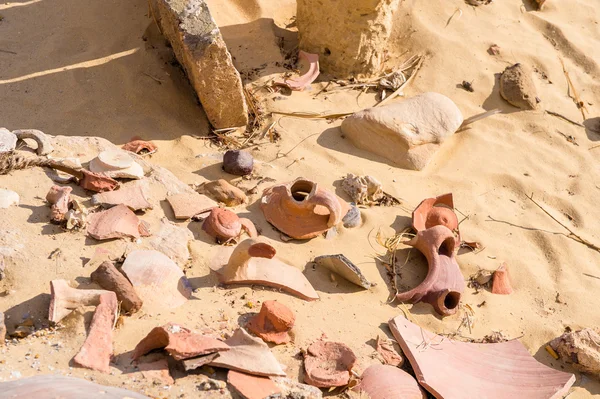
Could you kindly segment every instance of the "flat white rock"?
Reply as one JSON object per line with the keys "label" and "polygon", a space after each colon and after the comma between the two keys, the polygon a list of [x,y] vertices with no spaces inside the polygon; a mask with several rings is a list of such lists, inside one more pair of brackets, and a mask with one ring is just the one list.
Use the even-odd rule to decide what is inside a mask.
{"label": "flat white rock", "polygon": [[9,190],[4,189],[0,189],[0,208],[4,209],[9,207],[13,205],[19,205],[19,200],[20,200],[19,196],[16,192]]}
{"label": "flat white rock", "polygon": [[13,151],[16,147],[17,140],[17,136],[8,130],[4,128],[0,128],[0,153]]}

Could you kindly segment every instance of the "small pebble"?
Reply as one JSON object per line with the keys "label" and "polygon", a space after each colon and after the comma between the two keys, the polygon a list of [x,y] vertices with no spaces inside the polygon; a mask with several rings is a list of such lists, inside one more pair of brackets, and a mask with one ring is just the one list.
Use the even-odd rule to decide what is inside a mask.
{"label": "small pebble", "polygon": [[359,208],[357,207],[355,203],[350,203],[351,207],[347,214],[346,214],[342,220],[344,227],[348,228],[352,228],[360,226],[361,222],[362,222],[361,215]]}
{"label": "small pebble", "polygon": [[254,161],[252,155],[246,151],[236,150],[229,150],[224,154],[223,159],[223,168],[225,172],[235,175],[239,176],[243,176],[248,175],[252,173]]}

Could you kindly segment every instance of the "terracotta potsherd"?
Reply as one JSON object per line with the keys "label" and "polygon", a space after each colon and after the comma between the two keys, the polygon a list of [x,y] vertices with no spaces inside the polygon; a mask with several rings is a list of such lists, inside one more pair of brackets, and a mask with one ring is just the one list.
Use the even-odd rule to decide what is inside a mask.
{"label": "terracotta potsherd", "polygon": [[258,234],[254,225],[249,219],[244,218],[240,218],[233,212],[223,208],[213,208],[203,223],[202,229],[208,234],[221,242],[225,242],[238,237],[242,234],[242,228],[252,238],[256,238]]}
{"label": "terracotta potsherd", "polygon": [[140,371],[145,378],[152,382],[156,382],[162,385],[173,385],[175,382],[171,376],[169,370],[168,360],[166,358],[162,358],[155,361],[138,363],[137,366]]}
{"label": "terracotta potsherd", "polygon": [[218,351],[213,353],[209,354],[182,360],[181,363],[185,371],[193,370],[208,364],[215,360],[215,359],[221,355]]}
{"label": "terracotta potsherd", "polygon": [[403,357],[397,352],[392,341],[385,338],[381,338],[381,336],[377,336],[376,349],[383,359],[386,365],[397,367],[401,367],[403,365],[404,361]]}
{"label": "terracotta potsherd", "polygon": [[417,381],[435,397],[439,399],[480,398],[494,399],[517,398],[536,399],[561,398],[566,394],[575,381],[575,375],[552,369],[534,359],[523,345],[517,340],[495,343],[469,343],[457,341],[432,333],[412,323],[402,316],[389,320],[389,325],[392,332],[416,374]]}
{"label": "terracotta potsherd", "polygon": [[69,209],[70,197],[70,193],[72,192],[72,188],[68,186],[62,187],[57,185],[53,185],[47,194],[46,200],[51,206],[51,221],[54,223],[62,223]]}
{"label": "terracotta potsherd", "polygon": [[245,399],[264,399],[273,395],[281,394],[281,390],[269,377],[260,377],[238,372],[233,370],[230,370],[227,375],[227,381],[230,386]]}
{"label": "terracotta potsherd", "polygon": [[298,60],[301,60],[309,64],[308,70],[302,75],[298,77],[279,79],[274,82],[277,85],[285,86],[295,91],[301,91],[303,90],[316,80],[320,73],[319,68],[319,55],[317,54],[310,53],[300,50],[298,54]]}
{"label": "terracotta potsherd", "polygon": [[454,209],[453,196],[451,192],[434,198],[428,198],[422,201],[412,213],[412,221],[413,227],[417,232],[439,225],[443,225],[452,231],[457,233],[457,246],[460,246],[459,222]]}
{"label": "terracotta potsherd", "polygon": [[127,313],[135,313],[141,308],[143,303],[137,294],[134,288],[127,278],[115,268],[112,262],[108,261],[104,261],[95,271],[91,273],[91,280],[99,285],[104,289],[116,293],[117,298],[121,304],[121,309]]}
{"label": "terracotta potsherd", "polygon": [[140,185],[130,186],[124,187],[118,190],[96,194],[92,198],[92,205],[101,205],[105,208],[109,208],[118,205],[122,204],[134,211],[141,210],[152,209],[152,206],[149,202],[141,186]]}
{"label": "terracotta potsherd", "polygon": [[304,358],[304,367],[305,369],[304,382],[317,387],[324,388],[343,386],[348,384],[350,377],[350,372],[358,359],[350,348],[343,343],[333,342],[317,341],[310,345]]}
{"label": "terracotta potsherd", "polygon": [[50,282],[51,292],[51,300],[49,310],[49,321],[55,323],[59,322],[74,310],[81,306],[97,306],[100,302],[100,297],[104,294],[111,294],[111,291],[101,290],[91,290],[77,289],[70,287],[66,280],[53,280]]}
{"label": "terracotta potsherd", "polygon": [[127,206],[120,204],[107,210],[88,215],[87,222],[88,222],[87,233],[92,237],[98,240],[102,240],[120,238],[137,238],[150,235],[145,225]]}
{"label": "terracotta potsherd", "polygon": [[497,294],[503,295],[507,295],[512,294],[513,290],[510,282],[509,273],[506,263],[503,262],[497,270],[493,274],[492,289],[492,293]]}
{"label": "terracotta potsherd", "polygon": [[97,173],[101,173],[112,178],[139,179],[144,178],[144,171],[141,165],[134,161],[126,151],[118,150],[106,150],[98,154],[98,156],[90,161],[89,166],[90,171]]}
{"label": "terracotta potsherd", "polygon": [[154,143],[150,141],[146,141],[139,139],[135,139],[122,146],[123,150],[132,152],[138,154],[151,154],[157,151],[157,147]]}
{"label": "terracotta potsherd", "polygon": [[176,219],[181,220],[186,220],[198,215],[209,211],[214,208],[218,208],[218,203],[204,195],[193,192],[187,192],[168,196],[167,199],[172,208]]}
{"label": "terracotta potsherd", "polygon": [[343,277],[347,280],[363,288],[368,289],[375,285],[368,281],[359,268],[341,253],[336,255],[325,255],[314,258],[315,263],[330,270]]}
{"label": "terracotta potsherd", "polygon": [[261,208],[267,220],[280,231],[295,239],[307,239],[315,237],[340,223],[342,219],[351,208],[348,204],[331,192],[321,188],[313,181],[303,178],[299,178],[294,181],[284,184],[279,184],[264,191],[261,201]]}
{"label": "terracotta potsherd", "polygon": [[103,192],[115,190],[119,188],[119,183],[115,180],[107,176],[102,174],[89,171],[85,169],[80,169],[81,177],[79,180],[79,185],[84,189],[96,192]]}
{"label": "terracotta potsherd", "polygon": [[295,320],[295,314],[288,308],[279,302],[270,300],[263,302],[260,313],[251,319],[248,323],[248,330],[263,339],[264,341],[279,344],[290,342],[291,338],[289,332],[293,328]]}
{"label": "terracotta potsherd", "polygon": [[106,373],[110,371],[109,364],[113,349],[112,341],[113,335],[113,327],[117,316],[118,306],[117,298],[114,292],[108,292],[101,295],[100,299],[92,320],[87,338],[79,352],[73,359],[76,363],[86,368]]}
{"label": "terracotta potsherd", "polygon": [[239,327],[225,343],[230,346],[230,350],[225,352],[220,352],[220,356],[213,360],[209,365],[260,376],[284,376],[286,375],[281,366],[266,344],[259,338],[252,337],[243,329]]}
{"label": "terracotta potsherd", "polygon": [[391,399],[395,398],[402,399],[426,399],[426,395],[417,382],[411,375],[397,367],[386,365],[372,365],[363,372],[361,379],[355,390],[367,394],[370,399]]}
{"label": "terracotta potsherd", "polygon": [[306,300],[318,300],[318,295],[310,283],[300,270],[275,258],[276,251],[265,237],[245,239],[234,248],[224,247],[211,262],[210,268],[217,273],[220,282],[224,284],[258,284],[281,289]]}
{"label": "terracotta potsherd", "polygon": [[437,313],[443,316],[454,314],[457,310],[465,287],[465,282],[455,258],[456,239],[452,231],[441,224],[418,232],[416,237],[405,243],[416,248],[426,257],[428,264],[428,272],[426,277],[418,286],[407,292],[398,293],[396,297],[399,301],[412,303],[425,302],[431,304]]}
{"label": "terracotta potsherd", "polygon": [[152,329],[148,335],[140,341],[134,350],[133,358],[135,361],[152,350],[164,348],[175,360],[183,360],[218,352],[226,351],[230,349],[228,345],[218,340],[195,333],[186,328],[174,323],[168,323],[166,325]]}

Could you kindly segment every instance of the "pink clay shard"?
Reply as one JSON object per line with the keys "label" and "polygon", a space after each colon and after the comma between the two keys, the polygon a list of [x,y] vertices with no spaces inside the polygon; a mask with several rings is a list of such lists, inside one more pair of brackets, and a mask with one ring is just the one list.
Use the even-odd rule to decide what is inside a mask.
{"label": "pink clay shard", "polygon": [[428,264],[428,273],[426,277],[418,286],[407,292],[398,293],[396,297],[399,301],[412,303],[425,302],[431,304],[437,313],[443,316],[454,314],[457,310],[465,287],[465,282],[455,258],[456,241],[453,232],[443,225],[437,225],[424,230],[419,231],[416,237],[406,243],[416,248],[426,257]]}
{"label": "pink clay shard", "polygon": [[282,85],[296,91],[302,91],[313,82],[314,82],[319,75],[319,55],[305,52],[300,50],[298,54],[298,59],[303,60],[309,63],[309,67],[308,71],[304,74],[298,77],[294,78],[285,78],[282,80],[278,80],[274,83],[277,85]]}
{"label": "pink clay shard", "polygon": [[[409,321],[404,316],[399,316],[389,321],[390,329],[410,363],[420,384],[437,399],[481,398],[492,399],[520,398],[525,399],[557,399],[565,396],[575,381],[575,375],[555,370],[535,360],[518,340],[495,343],[470,343],[457,341],[432,333]],[[427,349],[422,348],[425,342]]]}
{"label": "pink clay shard", "polygon": [[112,340],[113,336],[113,327],[116,319],[118,308],[117,298],[114,292],[108,292],[100,296],[99,304],[96,308],[93,318],[90,325],[89,333],[82,347],[77,355],[73,359],[76,363],[86,368],[106,373],[110,371],[109,365],[113,350]]}
{"label": "pink clay shard", "polygon": [[141,140],[141,139],[134,138],[129,142],[122,146],[122,149],[128,151],[133,152],[137,154],[151,154],[157,151],[157,146],[153,142]]}
{"label": "pink clay shard", "polygon": [[202,228],[206,233],[215,238],[220,242],[225,242],[238,237],[242,234],[242,228],[246,231],[250,237],[254,238],[258,235],[254,224],[248,219],[244,218],[240,218],[233,212],[223,208],[213,208],[204,221]]}
{"label": "pink clay shard", "polygon": [[163,358],[158,360],[150,362],[138,363],[138,368],[141,372],[144,377],[153,383],[156,382],[161,385],[173,385],[175,382],[171,376],[169,371],[168,360],[165,358]]}
{"label": "pink clay shard", "polygon": [[57,185],[53,185],[47,194],[46,200],[51,206],[51,221],[54,223],[62,223],[69,209],[70,197],[70,193],[72,192],[72,188],[67,186],[63,187]]}
{"label": "pink clay shard", "polygon": [[383,359],[385,364],[396,367],[401,367],[405,361],[396,350],[392,341],[385,338],[378,336],[376,344],[376,349]]}
{"label": "pink clay shard", "polygon": [[412,376],[399,368],[388,365],[372,365],[363,372],[360,383],[354,390],[367,394],[369,399],[426,399],[426,395]]}
{"label": "pink clay shard", "polygon": [[218,352],[226,351],[230,349],[228,345],[218,340],[195,333],[184,327],[174,323],[168,323],[166,325],[152,329],[148,335],[140,341],[134,350],[133,359],[135,360],[155,349],[159,349],[164,348],[175,360],[183,360]]}
{"label": "pink clay shard", "polygon": [[350,377],[350,372],[358,359],[350,348],[342,343],[318,341],[310,345],[307,350],[304,360],[305,375],[304,380],[307,384],[322,388],[327,388],[348,385]]}
{"label": "pink clay shard", "polygon": [[493,294],[507,295],[512,294],[513,290],[510,282],[509,273],[506,263],[503,262],[497,270],[493,273],[492,292]]}
{"label": "pink clay shard", "polygon": [[458,219],[454,210],[453,196],[451,192],[434,198],[428,198],[422,201],[412,213],[413,227],[417,232],[439,225],[443,225],[452,231],[458,234],[456,244],[457,248],[460,244],[460,239]]}
{"label": "pink clay shard", "polygon": [[118,190],[96,194],[92,198],[92,205],[100,205],[106,208],[110,208],[114,206],[122,204],[134,211],[141,210],[152,209],[152,206],[149,202],[141,186],[137,185],[131,186],[124,187]]}
{"label": "pink clay shard", "polygon": [[118,205],[105,211],[90,214],[87,219],[88,223],[87,232],[90,236],[98,240],[102,240],[120,238],[137,238],[149,235],[146,227],[135,214],[126,205]]}
{"label": "pink clay shard", "polygon": [[172,208],[176,219],[181,220],[187,220],[199,214],[207,212],[214,208],[218,208],[218,203],[215,201],[204,195],[199,194],[195,192],[188,192],[167,196],[167,200]]}
{"label": "pink clay shard", "polygon": [[220,352],[220,356],[210,363],[211,366],[224,368],[260,376],[286,376],[281,366],[266,344],[259,338],[252,337],[243,329],[239,327],[225,343],[229,345],[230,350],[225,352]]}
{"label": "pink clay shard", "polygon": [[60,321],[74,310],[81,306],[97,306],[100,302],[100,297],[104,294],[110,294],[110,291],[102,290],[91,290],[77,289],[70,287],[66,280],[53,280],[50,282],[51,290],[51,300],[49,310],[49,321],[56,323]]}
{"label": "pink clay shard", "polygon": [[281,390],[270,378],[266,377],[253,376],[248,374],[242,373],[232,370],[230,370],[227,375],[227,383],[231,386],[245,399],[264,399],[281,393]]}
{"label": "pink clay shard", "polygon": [[193,290],[188,280],[185,276],[183,272],[175,262],[161,252],[150,250],[136,250],[129,253],[122,266],[122,270],[134,287],[137,293],[144,303],[143,308],[147,310],[173,309],[182,305],[190,298]]}
{"label": "pink clay shard", "polygon": [[115,180],[107,176],[97,173],[92,172],[85,169],[81,169],[80,172],[82,174],[82,178],[79,181],[79,185],[84,189],[96,192],[102,192],[115,190],[119,188],[119,183]]}
{"label": "pink clay shard", "polygon": [[310,283],[300,270],[275,258],[276,251],[264,237],[246,239],[239,244],[235,248],[225,247],[212,261],[210,268],[217,273],[221,284],[258,284],[281,289],[306,300],[318,300],[318,295]]}

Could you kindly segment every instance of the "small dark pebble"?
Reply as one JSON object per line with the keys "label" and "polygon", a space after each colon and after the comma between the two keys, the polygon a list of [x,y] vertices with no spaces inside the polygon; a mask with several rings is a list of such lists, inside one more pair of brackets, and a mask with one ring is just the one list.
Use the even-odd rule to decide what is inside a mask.
{"label": "small dark pebble", "polygon": [[251,154],[245,151],[237,150],[229,150],[224,154],[223,161],[223,168],[225,172],[235,175],[240,176],[248,175],[252,173],[254,163],[253,158]]}
{"label": "small dark pebble", "polygon": [[472,87],[472,83],[467,81],[463,81],[461,85],[463,89],[470,92],[474,92],[474,88]]}

